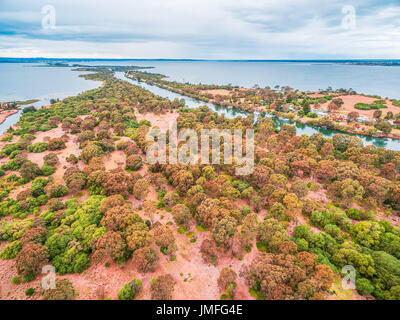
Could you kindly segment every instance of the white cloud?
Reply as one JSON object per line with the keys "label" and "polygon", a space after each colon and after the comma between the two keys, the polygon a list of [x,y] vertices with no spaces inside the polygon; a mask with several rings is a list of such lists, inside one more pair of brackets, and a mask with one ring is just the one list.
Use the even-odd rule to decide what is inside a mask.
{"label": "white cloud", "polygon": [[[351,1],[357,9],[357,28],[353,30],[345,30],[340,26],[343,16],[341,9],[349,1],[335,0],[282,0],[278,1],[256,0],[158,0],[141,1],[137,0],[92,1],[70,0],[46,1],[10,0],[3,0],[2,9],[0,13],[0,56],[88,57],[133,58],[199,58],[222,59],[274,59],[297,58],[303,59],[326,58],[400,58],[400,5],[390,1],[377,1],[355,0]],[[41,6],[51,4],[56,8],[56,29],[44,31],[41,27]]]}

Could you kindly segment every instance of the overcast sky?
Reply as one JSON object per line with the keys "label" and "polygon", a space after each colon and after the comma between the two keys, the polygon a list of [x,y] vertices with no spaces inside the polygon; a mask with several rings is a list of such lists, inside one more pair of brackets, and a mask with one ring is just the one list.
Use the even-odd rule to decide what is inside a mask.
{"label": "overcast sky", "polygon": [[[106,58],[183,58],[206,59],[332,59],[365,58],[400,58],[400,0],[347,0],[142,0],[0,0],[0,57]],[[55,28],[51,28],[53,16],[41,8],[51,4],[55,10]]]}

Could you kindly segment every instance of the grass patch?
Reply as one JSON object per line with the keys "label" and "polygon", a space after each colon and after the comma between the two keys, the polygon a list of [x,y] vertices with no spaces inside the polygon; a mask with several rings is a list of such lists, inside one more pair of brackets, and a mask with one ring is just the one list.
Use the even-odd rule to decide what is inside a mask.
{"label": "grass patch", "polygon": [[249,292],[250,295],[258,300],[258,295],[257,291],[251,288],[250,287]]}
{"label": "grass patch", "polygon": [[362,103],[358,103],[353,107],[359,110],[365,110],[380,109],[387,108],[386,102],[383,100],[377,100],[370,104]]}
{"label": "grass patch", "polygon": [[30,296],[34,294],[35,290],[32,288],[28,288],[25,293],[27,295],[25,296]]}
{"label": "grass patch", "polygon": [[400,100],[396,100],[394,99],[392,100],[391,101],[394,106],[400,107]]}
{"label": "grass patch", "polygon": [[196,225],[196,229],[199,231],[203,232],[208,231],[208,228],[204,227],[200,225]]}
{"label": "grass patch", "polygon": [[190,243],[195,243],[197,239],[197,238],[194,232],[191,232],[186,235],[187,237],[188,238],[189,238]]}
{"label": "grass patch", "polygon": [[260,242],[257,242],[256,245],[258,250],[262,252],[266,252],[267,250],[267,248],[265,244]]}
{"label": "grass patch", "polygon": [[182,227],[179,227],[177,230],[178,233],[180,234],[184,234],[186,231],[186,229]]}

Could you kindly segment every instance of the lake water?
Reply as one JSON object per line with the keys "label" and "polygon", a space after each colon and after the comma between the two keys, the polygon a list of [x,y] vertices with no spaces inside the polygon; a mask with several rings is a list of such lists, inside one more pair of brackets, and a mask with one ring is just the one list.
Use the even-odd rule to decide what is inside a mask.
{"label": "lake water", "polygon": [[347,89],[352,88],[360,93],[375,95],[396,99],[400,99],[400,67],[352,65],[329,63],[289,62],[240,62],[218,61],[130,61],[102,61],[84,62],[80,64],[95,65],[126,65],[149,66],[156,67],[148,71],[166,75],[172,80],[183,82],[225,85],[229,84],[247,87],[251,87],[256,84],[261,87],[278,85],[287,86],[304,91],[314,91],[320,89],[325,89],[330,86],[334,89],[343,88]]}
{"label": "lake water", "polygon": [[[0,101],[2,102],[35,99],[39,99],[38,102],[31,104],[37,107],[44,105],[50,104],[50,99],[55,98],[62,99],[69,96],[73,96],[81,92],[99,87],[100,82],[86,80],[79,76],[82,72],[71,71],[71,68],[45,67],[38,67],[38,64],[16,63],[0,63]],[[4,133],[9,127],[17,122],[22,112],[22,109],[29,105],[23,105],[18,113],[7,118],[0,126],[0,134]]]}
{"label": "lake water", "polygon": [[[400,99],[399,81],[400,77],[400,67],[344,65],[328,63],[288,62],[247,62],[201,61],[140,61],[134,60],[120,61],[99,61],[94,60],[81,62],[77,61],[72,62],[87,65],[125,65],[154,66],[148,71],[165,74],[172,80],[196,83],[219,84],[229,84],[250,87],[256,84],[263,86],[288,85],[295,89],[306,90],[316,90],[329,87],[336,88],[352,88],[358,92]],[[34,106],[48,105],[51,98],[64,98],[99,86],[98,82],[85,80],[77,75],[83,72],[71,71],[71,68],[55,67],[38,67],[39,64],[23,63],[0,63],[0,101],[11,101],[15,100],[40,99]],[[366,145],[372,144],[394,150],[400,150],[400,140],[361,137]],[[298,134],[312,134],[316,132],[320,132],[329,137],[338,132],[314,128],[306,125],[296,124]],[[142,85],[156,94],[173,99],[183,97],[175,93],[152,86]],[[22,111],[9,117],[0,127],[0,134],[6,131],[8,127],[16,123]],[[208,105],[219,113],[224,113],[228,116],[247,115],[240,111]],[[189,107],[196,107],[205,103],[184,97]],[[122,74],[118,76],[126,79]]]}

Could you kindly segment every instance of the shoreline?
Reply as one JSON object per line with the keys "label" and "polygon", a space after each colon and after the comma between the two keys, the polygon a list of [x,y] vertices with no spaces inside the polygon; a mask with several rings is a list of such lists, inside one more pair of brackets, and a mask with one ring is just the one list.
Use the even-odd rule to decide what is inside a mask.
{"label": "shoreline", "polygon": [[[159,83],[150,79],[141,79],[141,82],[158,87],[183,96],[207,103],[211,103],[219,107],[234,108],[242,112],[246,112],[250,114],[254,114],[256,112],[261,113],[265,111],[253,106],[248,106],[247,108],[228,105],[218,103],[215,99],[207,99],[202,97],[198,97],[194,95],[189,95],[183,90],[167,86],[167,85]],[[317,128],[324,129],[328,129],[334,131],[338,131],[338,133],[367,137],[379,139],[387,139],[400,140],[400,136],[395,135],[391,134],[386,134],[382,133],[375,135],[368,134],[367,132],[361,131],[354,131],[346,130],[343,128],[336,128],[336,127],[332,129],[321,126],[314,123],[307,123],[311,121],[316,121],[321,119],[324,117],[320,117],[316,119],[310,118],[296,118],[290,119],[289,118],[290,122],[299,123],[304,125],[308,125]],[[132,80],[137,80],[128,74],[125,74],[125,77]],[[278,115],[277,118],[279,119],[284,117]],[[356,96],[362,96],[360,93]],[[369,98],[366,95],[365,98]]]}
{"label": "shoreline", "polygon": [[4,123],[7,119],[9,117],[19,112],[19,107],[18,109],[14,109],[5,111],[1,111],[0,114],[0,125]]}

